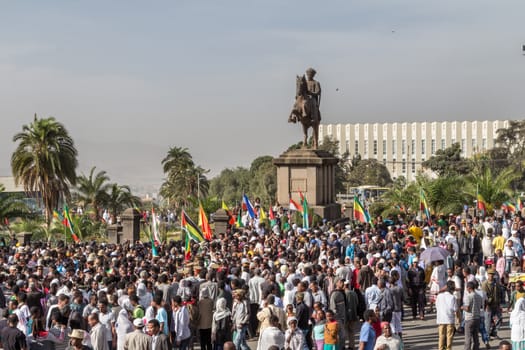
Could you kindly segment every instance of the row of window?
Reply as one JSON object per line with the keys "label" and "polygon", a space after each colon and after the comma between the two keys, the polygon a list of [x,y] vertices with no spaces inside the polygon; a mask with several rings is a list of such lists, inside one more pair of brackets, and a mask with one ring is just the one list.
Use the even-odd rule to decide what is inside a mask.
{"label": "row of window", "polygon": [[[408,150],[411,155],[416,155],[416,140],[411,140],[410,148]],[[401,140],[401,152],[404,156],[407,152],[407,140]],[[378,154],[378,141],[373,139],[373,146],[372,150],[374,156]],[[392,139],[391,144],[392,154],[395,155],[397,150],[397,141]],[[431,154],[435,154],[436,150],[436,140],[432,138],[431,143],[431,148],[430,150]],[[387,153],[387,140],[382,140],[382,154],[385,156]],[[421,154],[424,155],[426,151],[426,140],[421,140]],[[368,140],[364,140],[364,155],[368,155],[369,145]],[[354,153],[359,155],[359,141],[355,140],[354,143]],[[464,154],[466,147],[466,139],[461,139],[461,149]],[[483,138],[481,147],[484,152],[487,148],[487,139]],[[441,138],[441,143],[440,147],[442,151],[446,148],[446,140]],[[477,147],[476,139],[471,139],[472,143],[471,146],[474,151]],[[346,144],[346,151],[350,151],[350,143],[347,139]],[[456,139],[452,139],[451,145],[452,144],[456,143]]]}

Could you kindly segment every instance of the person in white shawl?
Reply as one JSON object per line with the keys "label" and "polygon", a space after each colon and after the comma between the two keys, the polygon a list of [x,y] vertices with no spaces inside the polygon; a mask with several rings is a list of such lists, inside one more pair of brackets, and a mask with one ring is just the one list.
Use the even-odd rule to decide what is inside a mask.
{"label": "person in white shawl", "polygon": [[134,330],[133,325],[129,319],[128,312],[126,308],[122,308],[119,312],[115,325],[117,337],[117,350],[124,350],[124,347],[126,334],[130,333]]}
{"label": "person in white shawl", "polygon": [[218,298],[215,306],[216,310],[213,314],[211,333],[212,331],[212,341],[216,346],[220,348],[225,342],[231,340],[231,311],[227,307],[227,302],[225,298]]}
{"label": "person in white shawl", "polygon": [[510,315],[511,336],[512,346],[513,350],[525,350],[525,298],[521,298],[516,302],[515,306]]}
{"label": "person in white shawl", "polygon": [[272,346],[276,346],[280,349],[284,348],[285,340],[285,336],[284,332],[280,328],[280,324],[279,317],[275,315],[270,315],[270,325],[263,330],[260,335],[259,341],[257,346],[257,350],[264,350],[268,349]]}

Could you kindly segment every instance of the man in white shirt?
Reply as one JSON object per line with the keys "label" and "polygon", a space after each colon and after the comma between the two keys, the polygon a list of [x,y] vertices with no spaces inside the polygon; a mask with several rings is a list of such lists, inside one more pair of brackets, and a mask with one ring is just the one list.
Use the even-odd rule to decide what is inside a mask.
{"label": "man in white shirt", "polygon": [[438,294],[436,301],[436,308],[437,312],[436,317],[436,322],[438,325],[438,336],[439,334],[438,347],[439,350],[452,350],[452,346],[455,324],[455,314],[458,309],[458,305],[456,297],[453,294],[456,288],[454,281],[448,280],[446,286],[446,291]]}

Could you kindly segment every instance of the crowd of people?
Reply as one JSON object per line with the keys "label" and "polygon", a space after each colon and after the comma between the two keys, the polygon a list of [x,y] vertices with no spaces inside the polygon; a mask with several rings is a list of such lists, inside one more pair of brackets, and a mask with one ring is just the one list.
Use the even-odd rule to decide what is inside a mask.
{"label": "crowd of people", "polygon": [[[72,244],[35,242],[25,245],[13,241],[0,247],[0,306],[4,311],[0,324],[0,339],[4,349],[146,350],[191,349],[198,343],[203,350],[249,349],[248,340],[256,340],[257,349],[403,350],[404,325],[407,320],[424,320],[435,308],[439,349],[452,349],[453,339],[463,333],[465,350],[480,349],[480,340],[488,348],[504,323],[504,314],[509,313],[512,339],[500,341],[499,349],[525,349],[525,291],[519,277],[523,266],[525,223],[521,216],[476,218],[463,214],[438,217],[428,222],[399,218],[387,221],[378,216],[372,224],[333,224],[325,220],[315,228],[305,229],[295,224],[283,231],[278,224],[268,230],[262,225],[241,228],[218,234],[212,241],[191,244],[191,255],[179,241],[165,242],[153,252],[149,243],[131,242],[112,244],[85,242]],[[443,255],[425,254],[433,249]]]}

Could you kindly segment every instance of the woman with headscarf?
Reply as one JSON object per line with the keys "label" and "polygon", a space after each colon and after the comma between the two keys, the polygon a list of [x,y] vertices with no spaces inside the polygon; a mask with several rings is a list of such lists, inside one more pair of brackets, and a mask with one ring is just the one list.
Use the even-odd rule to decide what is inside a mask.
{"label": "woman with headscarf", "polygon": [[301,350],[304,348],[305,340],[302,330],[297,327],[298,320],[294,317],[288,318],[288,327],[290,327],[286,330],[285,337],[285,349],[294,350]]}
{"label": "woman with headscarf", "polygon": [[513,350],[525,350],[525,298],[521,298],[516,302],[515,306],[510,315],[511,336],[512,346]]}
{"label": "woman with headscarf", "polygon": [[231,320],[231,313],[227,306],[227,302],[225,298],[219,298],[216,303],[216,309],[213,314],[212,325],[212,340],[214,344],[214,350],[222,350],[225,342],[232,340],[231,327],[232,329]]}
{"label": "woman with headscarf", "polygon": [[128,312],[124,307],[119,312],[115,325],[116,332],[117,336],[117,350],[124,350],[125,338],[127,334],[132,332],[134,329],[133,325],[129,319]]}

